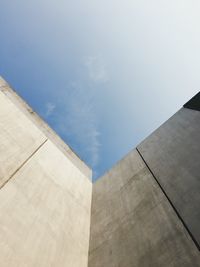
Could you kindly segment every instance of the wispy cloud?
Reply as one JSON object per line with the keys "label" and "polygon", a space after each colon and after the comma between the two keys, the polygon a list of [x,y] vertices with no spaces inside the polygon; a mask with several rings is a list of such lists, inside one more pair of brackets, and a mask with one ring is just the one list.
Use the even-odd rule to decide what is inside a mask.
{"label": "wispy cloud", "polygon": [[51,116],[53,113],[56,107],[57,106],[53,103],[49,102],[47,104],[46,102],[45,108],[45,112],[44,116],[47,117]]}
{"label": "wispy cloud", "polygon": [[105,63],[102,57],[100,56],[89,56],[85,61],[85,65],[88,71],[89,78],[94,82],[97,82],[104,83],[108,81],[108,75]]}
{"label": "wispy cloud", "polygon": [[59,111],[57,106],[57,112],[56,127],[61,134],[65,136],[66,141],[76,150],[74,151],[79,151],[80,155],[90,166],[94,168],[98,164],[99,160],[99,153],[100,145],[99,138],[100,134],[98,130],[97,119],[94,110],[93,104],[92,97],[89,93],[89,90],[84,90],[81,86],[74,82],[70,84],[70,85],[62,95],[61,99],[61,103],[59,103]]}

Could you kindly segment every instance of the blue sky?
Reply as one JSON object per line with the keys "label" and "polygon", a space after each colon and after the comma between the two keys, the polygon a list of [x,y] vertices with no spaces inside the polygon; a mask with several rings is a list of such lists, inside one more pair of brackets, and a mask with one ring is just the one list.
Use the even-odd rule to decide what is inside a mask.
{"label": "blue sky", "polygon": [[32,1],[22,0],[0,0],[0,73],[15,89],[50,125],[77,153],[94,170],[94,179],[100,176],[174,113],[200,89],[200,15],[200,2],[193,0],[188,1],[182,0],[165,1],[155,0],[100,0],[72,0],[36,0]]}

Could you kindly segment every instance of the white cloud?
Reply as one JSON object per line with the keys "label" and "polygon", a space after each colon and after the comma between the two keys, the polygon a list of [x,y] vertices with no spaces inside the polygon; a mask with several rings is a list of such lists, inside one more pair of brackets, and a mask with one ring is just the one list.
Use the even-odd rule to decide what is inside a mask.
{"label": "white cloud", "polygon": [[93,82],[97,82],[104,83],[108,81],[108,75],[104,61],[101,56],[91,56],[87,58],[85,62],[85,66],[86,66],[88,71],[89,77]]}
{"label": "white cloud", "polygon": [[56,105],[50,102],[48,102],[47,104],[46,102],[45,109],[45,117],[48,117],[52,115],[56,107]]}
{"label": "white cloud", "polygon": [[84,89],[76,83],[71,83],[70,88],[63,94],[62,99],[60,105],[59,103],[60,110],[57,117],[56,124],[57,122],[56,128],[66,137],[67,143],[71,144],[74,150],[79,152],[80,156],[93,168],[98,165],[99,159],[99,153],[100,145],[99,138],[100,134],[98,130],[97,119],[94,110],[92,98],[88,91]]}

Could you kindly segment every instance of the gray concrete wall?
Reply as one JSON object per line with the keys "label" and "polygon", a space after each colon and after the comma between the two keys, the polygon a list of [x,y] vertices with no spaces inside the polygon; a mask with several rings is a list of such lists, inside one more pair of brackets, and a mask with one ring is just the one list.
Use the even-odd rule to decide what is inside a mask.
{"label": "gray concrete wall", "polygon": [[190,109],[182,108],[164,124],[138,146],[139,151],[160,184],[166,193],[188,229],[200,247],[200,112]]}
{"label": "gray concrete wall", "polygon": [[199,252],[185,228],[149,170],[136,150],[135,149],[93,185],[92,209],[91,218],[91,229],[89,259],[89,267],[100,267],[104,266],[115,267],[178,267],[182,266],[189,267],[200,266]]}
{"label": "gray concrete wall", "polygon": [[200,218],[199,208],[200,200],[199,194],[200,152],[199,138],[200,122],[200,112],[186,109],[182,109],[163,125],[94,184],[92,195],[91,170],[22,99],[14,92],[4,80],[0,78],[0,266],[7,267],[87,267],[181,267],[200,267],[200,258],[197,244],[200,239],[198,227]]}
{"label": "gray concrete wall", "polygon": [[91,204],[92,184],[90,180],[91,171],[53,132],[38,116],[31,112],[31,110],[9,87],[1,78],[0,85],[0,266],[7,267],[65,267],[84,267],[88,266],[88,258],[90,223]]}

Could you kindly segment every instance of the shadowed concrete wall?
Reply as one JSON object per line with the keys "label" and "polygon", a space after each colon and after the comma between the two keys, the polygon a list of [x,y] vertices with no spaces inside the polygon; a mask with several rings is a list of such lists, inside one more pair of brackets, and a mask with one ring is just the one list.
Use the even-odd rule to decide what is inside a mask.
{"label": "shadowed concrete wall", "polygon": [[74,267],[86,267],[88,263],[91,200],[92,184],[89,178],[91,173],[89,169],[55,134],[52,130],[33,113],[31,109],[27,109],[27,105],[13,92],[5,82],[1,78],[0,84],[0,187],[0,266],[7,267],[51,267],[61,267],[65,266]]}
{"label": "shadowed concrete wall", "polygon": [[115,267],[170,267],[168,266],[179,267],[181,266],[190,267],[200,266],[199,252],[182,223],[177,216],[175,212],[137,151],[138,150],[134,150],[122,160],[110,171],[93,185],[93,194],[91,222],[91,233],[89,257],[89,267],[100,267],[104,266]]}
{"label": "shadowed concrete wall", "polygon": [[200,111],[182,108],[164,124],[145,140],[140,144],[138,148],[144,159],[160,184],[166,193],[194,238],[200,247]]}

